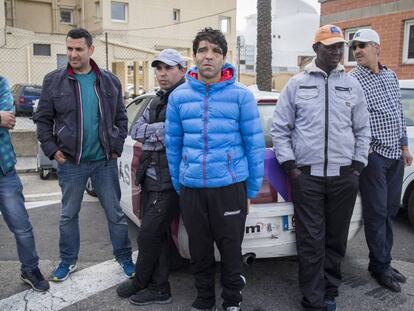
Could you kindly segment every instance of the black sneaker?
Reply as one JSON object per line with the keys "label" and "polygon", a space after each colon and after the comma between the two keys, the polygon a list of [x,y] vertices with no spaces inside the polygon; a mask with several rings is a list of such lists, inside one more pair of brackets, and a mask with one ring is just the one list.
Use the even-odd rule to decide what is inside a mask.
{"label": "black sneaker", "polygon": [[172,302],[172,299],[170,294],[165,293],[152,290],[148,289],[143,289],[138,292],[138,293],[133,295],[129,298],[129,302],[132,304],[140,306],[152,304],[168,304]]}
{"label": "black sneaker", "polygon": [[122,298],[128,298],[133,295],[137,293],[140,289],[140,288],[136,283],[134,279],[130,279],[123,282],[117,287],[116,291],[119,297],[120,296]]}
{"label": "black sneaker", "polygon": [[23,271],[21,274],[21,278],[24,282],[28,284],[36,291],[43,292],[48,290],[50,286],[48,281],[44,278],[39,269],[40,268],[37,268],[31,271]]}
{"label": "black sneaker", "polygon": [[391,267],[391,272],[393,277],[397,282],[402,283],[406,283],[407,278],[401,273],[396,269]]}

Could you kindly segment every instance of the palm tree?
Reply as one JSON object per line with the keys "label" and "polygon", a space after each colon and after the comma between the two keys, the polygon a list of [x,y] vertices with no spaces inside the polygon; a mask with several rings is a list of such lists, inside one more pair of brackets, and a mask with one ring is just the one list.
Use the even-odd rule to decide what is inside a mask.
{"label": "palm tree", "polygon": [[272,49],[271,26],[272,22],[271,5],[271,0],[257,0],[257,55],[256,76],[256,80],[259,90],[266,91],[271,91],[272,87]]}

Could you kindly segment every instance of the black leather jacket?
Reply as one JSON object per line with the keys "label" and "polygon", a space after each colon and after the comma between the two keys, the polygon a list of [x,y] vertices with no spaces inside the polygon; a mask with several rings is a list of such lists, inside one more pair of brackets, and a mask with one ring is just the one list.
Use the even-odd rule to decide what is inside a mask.
{"label": "black leather jacket", "polygon": [[[45,76],[38,107],[33,118],[37,125],[37,135],[44,153],[51,159],[58,150],[62,151],[69,159],[76,163],[80,162],[82,150],[83,128],[83,121],[80,86],[79,82],[75,79],[73,70],[68,64],[67,68],[55,70]],[[117,77],[108,71],[99,68],[94,61],[90,60],[91,65],[96,74],[95,91],[98,97],[99,109],[99,138],[108,160],[113,153],[121,155],[123,148],[124,141],[127,135],[127,116],[123,98],[121,83]]]}

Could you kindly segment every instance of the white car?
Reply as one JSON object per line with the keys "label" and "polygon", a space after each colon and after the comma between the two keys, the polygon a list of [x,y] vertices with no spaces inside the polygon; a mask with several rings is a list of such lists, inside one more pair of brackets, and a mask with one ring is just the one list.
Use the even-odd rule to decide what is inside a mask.
{"label": "white car", "polygon": [[[253,262],[255,258],[263,258],[289,256],[296,255],[295,234],[294,228],[293,205],[289,202],[288,187],[288,181],[280,166],[278,165],[271,148],[272,144],[269,133],[273,113],[279,94],[274,92],[254,91],[260,114],[266,142],[265,177],[260,193],[255,199],[251,200],[250,211],[247,217],[242,250],[245,262],[249,264]],[[131,139],[130,135],[127,136],[122,156],[118,161],[120,182],[122,191],[121,206],[126,215],[139,226],[141,222],[138,218],[139,212],[139,190],[135,183],[135,175],[139,162],[142,144]],[[127,107],[128,121],[129,132],[132,125],[142,114],[145,108],[156,94],[145,94],[134,99]],[[185,258],[190,258],[187,235],[181,219],[177,219],[175,226],[179,253]],[[362,213],[360,200],[358,196],[351,222],[349,233],[349,239],[354,237],[362,227]],[[216,249],[216,258],[219,259],[219,255]]]}
{"label": "white car", "polygon": [[[408,144],[410,149],[411,154],[414,154],[414,80],[400,80],[401,96],[401,101],[403,105],[404,113],[406,121],[407,127]],[[405,168],[403,182],[401,202],[403,207],[407,209],[408,215],[412,225],[414,226],[414,165]]]}

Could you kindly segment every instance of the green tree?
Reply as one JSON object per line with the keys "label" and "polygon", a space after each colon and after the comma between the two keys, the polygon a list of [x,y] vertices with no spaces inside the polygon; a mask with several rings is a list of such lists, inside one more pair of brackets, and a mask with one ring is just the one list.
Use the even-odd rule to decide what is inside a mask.
{"label": "green tree", "polygon": [[271,0],[257,0],[257,43],[256,76],[256,80],[259,90],[266,91],[271,91],[272,87],[272,46],[271,27],[272,23],[271,4]]}

